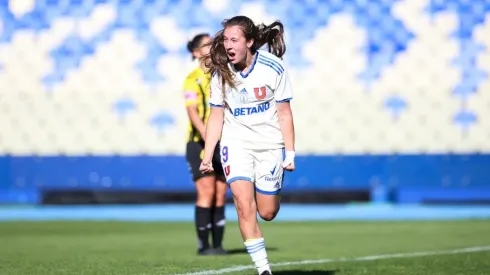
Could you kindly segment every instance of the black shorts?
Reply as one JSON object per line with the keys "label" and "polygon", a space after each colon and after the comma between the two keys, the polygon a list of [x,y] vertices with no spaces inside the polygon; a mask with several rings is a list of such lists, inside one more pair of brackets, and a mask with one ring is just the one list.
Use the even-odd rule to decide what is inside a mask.
{"label": "black shorts", "polygon": [[[189,169],[192,176],[193,181],[196,181],[201,178],[205,176],[211,174],[203,174],[199,169],[200,165],[202,161],[201,156],[203,154],[204,146],[204,142],[188,142],[186,148],[186,158]],[[212,161],[214,172],[210,175],[216,175],[220,179],[224,179],[224,174],[222,166],[220,159],[220,148],[219,143],[216,146]]]}

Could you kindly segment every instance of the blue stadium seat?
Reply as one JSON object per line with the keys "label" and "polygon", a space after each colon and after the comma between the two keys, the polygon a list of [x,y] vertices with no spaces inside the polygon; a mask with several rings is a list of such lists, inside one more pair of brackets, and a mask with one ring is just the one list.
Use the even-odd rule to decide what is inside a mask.
{"label": "blue stadium seat", "polygon": [[354,1],[345,1],[343,7],[343,12],[351,14],[355,14],[359,9],[359,4]]}
{"label": "blue stadium seat", "polygon": [[149,41],[148,39],[147,49],[147,53],[149,58],[157,58],[166,53],[167,53],[167,50],[157,41],[153,38]]}
{"label": "blue stadium seat", "polygon": [[461,1],[457,0],[446,0],[444,1],[443,1],[445,6],[450,10],[459,11],[459,6],[461,5]]}
{"label": "blue stadium seat", "polygon": [[404,111],[407,107],[407,105],[406,100],[399,96],[393,95],[395,96],[389,96],[389,97],[385,99],[384,107],[391,113],[394,118],[398,117],[400,113]]}
{"label": "blue stadium seat", "polygon": [[153,84],[164,80],[163,76],[160,74],[156,68],[156,62],[148,61],[147,62],[143,62],[137,65],[137,67],[140,71],[142,75],[145,82],[151,84]]}
{"label": "blue stadium seat", "polygon": [[0,43],[4,43],[10,41],[13,34],[15,30],[15,25],[10,22],[5,21],[3,25],[3,30],[1,34],[0,32]]}
{"label": "blue stadium seat", "polygon": [[315,13],[314,13],[310,16],[311,20],[310,21],[317,23],[315,24],[317,25],[312,28],[314,29],[318,28],[322,26],[325,26],[328,20],[331,16],[332,12],[329,6],[324,4],[321,4],[314,8]]}
{"label": "blue stadium seat", "polygon": [[42,82],[44,86],[48,88],[52,87],[57,84],[63,81],[64,79],[64,74],[63,74],[60,72],[56,71],[43,77]]}
{"label": "blue stadium seat", "polygon": [[153,0],[143,0],[142,6],[147,7],[152,7],[156,5],[156,3],[160,2],[161,3],[165,1]]}
{"label": "blue stadium seat", "polygon": [[55,9],[59,7],[60,6],[60,2],[64,2],[63,1],[57,0],[46,0],[42,1],[36,1],[37,6],[38,4],[39,9]]}
{"label": "blue stadium seat", "polygon": [[453,93],[454,95],[462,98],[466,98],[472,94],[478,92],[478,87],[481,82],[488,77],[486,73],[481,70],[477,69],[473,69],[464,71],[461,83],[455,87]]}
{"label": "blue stadium seat", "polygon": [[132,8],[132,7],[128,5],[129,6],[118,6],[117,11],[118,11],[118,15],[114,26],[116,28],[131,28],[139,25],[139,19],[135,16],[137,11]]}
{"label": "blue stadium seat", "polygon": [[149,58],[138,63],[137,66],[138,69],[144,72],[149,72],[156,71],[156,69],[157,63],[155,59],[150,57],[151,58]]}
{"label": "blue stadium seat", "polygon": [[339,12],[343,10],[344,1],[338,0],[332,0],[331,2],[330,0],[329,6],[331,6],[333,12]]}
{"label": "blue stadium seat", "polygon": [[139,4],[140,1],[130,0],[118,0],[117,4],[119,5],[117,6],[133,6],[135,4]]}
{"label": "blue stadium seat", "polygon": [[[204,10],[200,10],[192,8],[189,9],[178,16],[181,16],[187,19],[190,24],[188,24],[189,28],[198,28],[206,27],[210,25],[211,21],[215,21],[211,19],[211,15]],[[182,20],[180,20],[179,25],[179,27],[185,27],[182,29],[189,29],[185,28],[186,24],[182,24]]]}
{"label": "blue stadium seat", "polygon": [[407,30],[400,21],[396,21],[394,22],[395,30],[391,36],[392,41],[395,43],[397,52],[400,52],[406,50],[407,46],[409,43],[414,37],[414,35]]}
{"label": "blue stadium seat", "polygon": [[115,24],[111,24],[104,30],[99,33],[91,39],[87,41],[86,40],[87,47],[91,47],[92,51],[87,51],[87,54],[93,54],[93,51],[94,53],[96,47],[102,43],[109,41],[115,29],[116,29]]}
{"label": "blue stadium seat", "polygon": [[152,116],[149,122],[151,126],[152,126],[159,131],[164,131],[165,129],[166,128],[171,126],[175,123],[175,119],[174,118],[170,113],[166,111],[162,111],[162,112],[157,113]]}
{"label": "blue stadium seat", "polygon": [[453,118],[453,123],[458,125],[464,128],[465,127],[467,127],[477,122],[477,118],[478,119],[475,113],[471,111],[463,111],[465,110],[457,112]]}
{"label": "blue stadium seat", "polygon": [[361,11],[356,11],[356,13],[354,15],[355,22],[360,26],[369,26],[370,22],[371,24],[372,19],[363,12]]}
{"label": "blue stadium seat", "polygon": [[470,3],[472,4],[470,10],[474,17],[479,19],[480,22],[482,22],[486,14],[490,8],[490,4],[488,1],[484,1],[479,0],[475,1],[471,1]]}
{"label": "blue stadium seat", "polygon": [[[279,2],[278,0],[271,0],[269,1],[264,1],[263,3],[266,11],[274,17],[277,17],[281,15],[288,14],[287,12],[290,8],[291,6],[295,6],[295,2],[290,1],[287,5],[283,4],[283,1]],[[279,18],[282,22],[286,22],[288,18],[289,17],[286,16]]]}
{"label": "blue stadium seat", "polygon": [[141,9],[141,10],[138,15],[140,17],[139,20],[147,24],[150,24],[154,17],[160,14],[160,10],[156,9],[152,7],[153,8],[144,7],[146,8]]}
{"label": "blue stadium seat", "polygon": [[45,18],[44,13],[40,11],[35,11],[25,15],[22,19],[26,27],[26,29],[30,29],[35,31],[39,31],[43,29],[47,29],[49,26],[46,21]]}
{"label": "blue stadium seat", "polygon": [[123,117],[129,112],[133,111],[137,108],[136,107],[135,101],[129,98],[121,98],[115,102],[113,107],[118,116]]}
{"label": "blue stadium seat", "polygon": [[[457,4],[458,12],[461,13],[465,14],[466,13],[471,13],[472,9],[472,2],[474,1],[459,1]],[[476,0],[475,2],[477,2]]]}
{"label": "blue stadium seat", "polygon": [[86,17],[90,14],[94,7],[94,3],[92,1],[76,0],[72,0],[68,1],[69,4],[64,12],[64,16],[65,15],[81,18]]}

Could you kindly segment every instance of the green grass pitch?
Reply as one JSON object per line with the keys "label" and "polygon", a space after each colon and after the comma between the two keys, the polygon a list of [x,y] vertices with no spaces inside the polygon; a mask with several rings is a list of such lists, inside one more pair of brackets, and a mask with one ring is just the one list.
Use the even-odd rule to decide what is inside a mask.
{"label": "green grass pitch", "polygon": [[[0,274],[17,275],[59,275],[63,274],[138,275],[180,274],[252,264],[244,249],[237,224],[229,222],[226,229],[225,248],[237,252],[229,256],[213,257],[196,256],[196,242],[193,223],[141,223],[119,222],[1,222],[0,227]],[[490,220],[472,220],[467,221],[387,222],[281,222],[261,223],[265,237],[270,262],[275,263],[306,260],[331,259],[335,261],[329,263],[277,266],[273,268],[274,275],[299,275],[303,274],[346,275],[374,274],[383,275],[490,275],[490,251],[445,255],[434,255],[380,259],[376,260],[339,262],[335,260],[344,257],[352,258],[372,255],[426,251],[447,250],[478,246],[490,246]],[[257,274],[254,269],[222,274]]]}

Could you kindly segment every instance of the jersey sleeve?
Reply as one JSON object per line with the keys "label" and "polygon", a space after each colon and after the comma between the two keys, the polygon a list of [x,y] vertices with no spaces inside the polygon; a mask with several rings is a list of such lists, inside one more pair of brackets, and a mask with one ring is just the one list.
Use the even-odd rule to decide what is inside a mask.
{"label": "jersey sleeve", "polygon": [[292,89],[288,72],[285,68],[281,74],[277,76],[276,85],[276,87],[274,91],[274,99],[275,97],[276,102],[288,102],[293,99],[292,98]]}
{"label": "jersey sleeve", "polygon": [[224,103],[223,94],[220,81],[216,75],[214,75],[211,80],[210,94],[209,105],[212,107],[224,107]]}
{"label": "jersey sleeve", "polygon": [[192,76],[188,76],[185,80],[184,82],[183,89],[184,93],[185,105],[187,107],[189,106],[198,104],[199,87],[196,81]]}

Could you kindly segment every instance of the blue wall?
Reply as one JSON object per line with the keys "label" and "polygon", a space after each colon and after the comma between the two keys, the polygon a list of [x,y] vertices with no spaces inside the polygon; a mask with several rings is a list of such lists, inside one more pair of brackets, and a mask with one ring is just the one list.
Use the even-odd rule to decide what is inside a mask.
{"label": "blue wall", "polygon": [[[435,199],[450,198],[454,200],[490,200],[490,155],[470,154],[472,155],[406,155],[366,156],[299,156],[297,160],[297,171],[286,175],[284,192],[296,192],[316,190],[345,189],[371,189],[375,186],[384,186],[390,188],[399,202],[417,202],[423,199]],[[110,190],[156,190],[174,192],[194,192],[194,187],[190,178],[184,158],[180,156],[126,156],[34,157],[2,156],[0,160],[0,202],[37,202],[39,198],[39,191],[43,189],[87,189]]]}

